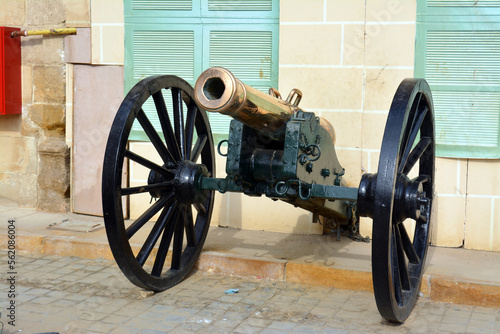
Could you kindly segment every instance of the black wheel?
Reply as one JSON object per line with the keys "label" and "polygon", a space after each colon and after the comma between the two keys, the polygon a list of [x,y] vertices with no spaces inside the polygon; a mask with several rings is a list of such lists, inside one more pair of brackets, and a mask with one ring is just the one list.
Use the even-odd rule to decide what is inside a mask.
{"label": "black wheel", "polygon": [[[137,286],[154,291],[162,291],[180,282],[188,273],[195,263],[201,251],[208,231],[213,205],[214,196],[213,191],[200,191],[195,185],[201,176],[215,176],[214,145],[206,113],[198,108],[193,97],[193,89],[187,82],[175,76],[155,76],[144,79],[131,89],[120,106],[110,131],[103,164],[102,195],[104,219],[108,240],[115,260],[128,279]],[[134,152],[129,143],[132,128],[141,128],[151,143],[157,159],[146,157],[139,151]],[[132,162],[148,173],[147,182],[138,186],[128,186],[122,178],[128,162]],[[123,204],[124,200],[130,205],[139,198],[146,196],[151,200],[146,210],[135,219],[127,219]],[[155,109],[163,136],[157,131],[144,111],[147,107]],[[173,116],[172,122],[167,110],[167,104]]]}
{"label": "black wheel", "polygon": [[375,299],[380,313],[385,319],[395,322],[404,322],[414,308],[419,292],[429,240],[429,228],[431,220],[431,211],[434,192],[434,168],[435,152],[433,106],[431,93],[426,80],[406,79],[400,85],[393,100],[389,113],[383,138],[377,174],[363,174],[358,196],[358,206],[361,215],[373,217],[372,248],[372,270]]}

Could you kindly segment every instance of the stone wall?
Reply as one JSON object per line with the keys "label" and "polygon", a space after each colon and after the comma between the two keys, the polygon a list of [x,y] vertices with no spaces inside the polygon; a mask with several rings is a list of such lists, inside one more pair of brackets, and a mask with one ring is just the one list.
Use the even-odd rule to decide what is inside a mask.
{"label": "stone wall", "polygon": [[[21,44],[22,52],[22,76],[23,104],[22,115],[0,116],[0,147],[2,147],[2,158],[0,162],[0,196],[3,203],[10,203],[28,207],[36,207],[42,210],[53,211],[67,211],[69,207],[69,150],[65,142],[66,66],[64,62],[64,36],[31,36],[22,38]],[[24,29],[66,28],[66,9],[64,0],[14,0],[12,1],[0,1],[0,25],[18,27]]]}

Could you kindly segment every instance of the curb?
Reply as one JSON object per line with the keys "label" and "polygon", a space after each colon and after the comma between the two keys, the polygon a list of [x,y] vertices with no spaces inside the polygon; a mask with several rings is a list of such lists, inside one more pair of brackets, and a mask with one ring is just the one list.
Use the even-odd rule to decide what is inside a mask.
{"label": "curb", "polygon": [[[342,289],[373,292],[371,272],[345,269],[283,260],[241,256],[229,253],[212,251],[206,251],[201,253],[195,268],[201,271],[226,275],[247,276],[288,282],[331,287]],[[488,307],[500,307],[500,285],[494,282],[463,280],[448,276],[424,274],[421,286],[421,295],[433,301]],[[105,259],[114,261],[109,245],[105,243],[79,240],[71,236],[43,236],[27,233],[18,233],[16,250],[28,253],[49,255],[70,256],[92,259]],[[7,250],[7,237],[0,237],[0,250]]]}

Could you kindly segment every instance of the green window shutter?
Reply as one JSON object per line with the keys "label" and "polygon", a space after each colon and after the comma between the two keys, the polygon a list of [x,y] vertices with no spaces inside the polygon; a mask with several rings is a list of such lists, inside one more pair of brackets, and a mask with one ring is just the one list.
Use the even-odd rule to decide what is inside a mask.
{"label": "green window shutter", "polygon": [[[494,15],[473,15],[474,10],[484,13],[496,13],[499,1],[477,1],[477,7],[472,6],[470,1],[440,1],[428,0],[419,3],[417,14],[417,23],[415,77],[425,77],[431,86],[435,108],[436,135],[437,155],[444,157],[471,158],[500,158],[500,19]],[[490,11],[480,10],[486,8]]]}
{"label": "green window shutter", "polygon": [[[270,87],[277,87],[278,81],[279,11],[278,0],[249,0],[245,1],[233,0],[185,0],[171,1],[149,0],[124,1],[125,15],[125,86],[126,92],[140,80],[148,76],[162,74],[171,74],[180,76],[194,86],[195,81],[204,69],[214,66],[226,67],[245,83],[267,92]],[[213,134],[228,134],[230,117],[210,113],[209,117]],[[159,133],[161,130],[153,104],[143,107]],[[137,140],[147,140],[141,128],[138,124],[132,131],[132,139]]]}

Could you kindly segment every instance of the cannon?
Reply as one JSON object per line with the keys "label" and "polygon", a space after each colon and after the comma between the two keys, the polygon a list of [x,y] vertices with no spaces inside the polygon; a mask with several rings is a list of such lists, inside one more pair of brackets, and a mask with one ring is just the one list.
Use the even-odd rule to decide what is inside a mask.
{"label": "cannon", "polygon": [[[285,101],[274,88],[267,94],[244,84],[225,68],[208,68],[197,80],[194,88],[178,76],[161,75],[145,78],[134,86],[123,100],[111,128],[105,152],[102,180],[102,197],[105,225],[110,247],[118,265],[128,279],[137,286],[154,291],[163,291],[180,282],[190,271],[198,259],[208,232],[214,201],[214,192],[240,192],[250,196],[266,196],[274,200],[280,200],[312,212],[316,222],[321,216],[356,234],[360,216],[373,218],[372,247],[372,269],[374,293],[378,310],[386,320],[403,323],[414,307],[418,296],[428,246],[434,188],[434,128],[432,96],[427,82],[422,79],[404,79],[397,90],[389,111],[381,148],[377,173],[363,174],[358,188],[346,186],[343,177],[346,173],[335,153],[335,130],[329,122],[298,107],[303,93],[294,88]],[[215,147],[206,111],[222,113],[232,117],[227,144],[227,153],[222,153],[219,144],[216,149],[226,157],[226,178],[215,177]],[[141,127],[154,149],[156,160],[134,150],[129,141],[133,127]],[[127,169],[127,162],[133,162],[147,171],[147,183],[134,186],[128,185],[123,176]],[[130,220],[124,206],[142,196],[151,198],[150,206],[136,218]],[[159,125],[154,127],[152,118],[157,118]],[[146,107],[155,112],[146,114]]]}

